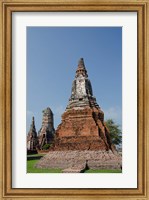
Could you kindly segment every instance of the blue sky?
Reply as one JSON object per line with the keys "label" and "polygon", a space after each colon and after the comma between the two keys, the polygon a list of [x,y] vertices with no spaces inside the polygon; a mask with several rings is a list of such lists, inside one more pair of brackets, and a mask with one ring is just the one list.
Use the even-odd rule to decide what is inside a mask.
{"label": "blue sky", "polygon": [[99,105],[105,114],[105,119],[111,118],[121,126],[122,124],[122,27],[27,27],[27,132],[29,129],[32,116],[36,117],[35,118],[36,131],[40,130],[42,119],[42,110],[47,107],[51,108],[54,114],[54,127],[56,128],[61,121],[61,115],[64,111],[68,103],[71,93],[71,87],[75,76],[75,72],[77,68],[78,60],[83,56],[85,64],[93,90],[93,94],[96,98]]}

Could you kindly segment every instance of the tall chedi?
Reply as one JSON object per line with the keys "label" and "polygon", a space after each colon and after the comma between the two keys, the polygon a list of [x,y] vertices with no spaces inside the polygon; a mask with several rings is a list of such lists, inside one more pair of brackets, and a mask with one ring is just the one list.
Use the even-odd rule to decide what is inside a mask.
{"label": "tall chedi", "polygon": [[115,150],[111,142],[109,133],[104,123],[104,114],[97,103],[95,96],[94,98],[90,80],[88,78],[87,70],[86,70],[83,58],[81,58],[78,63],[78,66],[76,71],[76,75],[72,85],[71,97],[70,97],[68,105],[65,111],[62,116],[62,122],[58,127],[56,131],[56,141],[58,140],[55,145],[55,149],[60,150],[110,150],[108,149]]}
{"label": "tall chedi", "polygon": [[83,58],[79,59],[78,67],[76,73],[75,80],[73,81],[71,95],[70,99],[65,111],[62,116],[62,122],[58,127],[55,133],[54,139],[48,153],[42,159],[37,162],[36,167],[39,168],[56,168],[63,169],[63,172],[67,173],[69,172],[73,173],[77,173],[87,168],[94,169],[121,169],[121,158],[116,151],[114,145],[112,145],[109,132],[104,123],[104,114],[97,103],[95,96],[94,98],[90,80],[88,78],[87,71],[84,64]]}

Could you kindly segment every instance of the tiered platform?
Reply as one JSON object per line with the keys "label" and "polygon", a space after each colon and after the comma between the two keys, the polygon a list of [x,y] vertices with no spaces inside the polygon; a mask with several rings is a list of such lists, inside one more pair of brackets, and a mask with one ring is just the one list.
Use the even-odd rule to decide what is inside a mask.
{"label": "tiered platform", "polygon": [[84,170],[82,169],[85,168],[86,165],[89,169],[121,169],[122,166],[121,161],[121,157],[119,154],[115,155],[112,151],[67,151],[52,151],[39,160],[35,167],[40,168],[52,168],[67,169],[67,172],[69,168],[71,170],[74,168],[81,166],[80,170]]}

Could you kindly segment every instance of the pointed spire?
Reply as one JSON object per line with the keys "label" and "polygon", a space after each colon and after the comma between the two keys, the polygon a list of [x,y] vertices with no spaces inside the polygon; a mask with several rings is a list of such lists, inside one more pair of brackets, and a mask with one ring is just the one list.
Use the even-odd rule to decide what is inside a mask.
{"label": "pointed spire", "polygon": [[30,124],[30,129],[28,133],[27,140],[27,149],[30,150],[35,150],[38,143],[37,132],[36,131],[35,124],[35,120],[33,115],[31,125]]}
{"label": "pointed spire", "polygon": [[85,69],[84,59],[82,58],[80,58],[78,62],[78,67],[76,71],[76,77],[80,75],[81,74],[84,76],[88,77],[86,67]]}
{"label": "pointed spire", "polygon": [[34,130],[36,131],[35,125],[35,121],[34,116],[32,118],[32,122],[30,128],[31,131]]}
{"label": "pointed spire", "polygon": [[33,115],[31,125],[30,124],[30,129],[28,135],[35,137],[37,137],[36,129],[35,124],[35,119]]}
{"label": "pointed spire", "polygon": [[34,116],[32,118],[32,125],[35,125]]}
{"label": "pointed spire", "polygon": [[84,59],[83,58],[80,58],[79,62],[78,60],[78,68],[85,69]]}

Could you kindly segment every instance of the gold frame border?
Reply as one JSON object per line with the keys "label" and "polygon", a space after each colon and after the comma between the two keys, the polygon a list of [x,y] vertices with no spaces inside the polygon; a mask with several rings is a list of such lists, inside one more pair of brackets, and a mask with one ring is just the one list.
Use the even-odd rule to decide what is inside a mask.
{"label": "gold frame border", "polygon": [[[125,1],[117,0],[119,1],[111,0],[92,0],[94,1],[84,0],[79,1],[75,0],[43,0],[41,3],[41,0],[20,0],[0,0],[0,67],[0,82],[2,87],[0,89],[1,93],[0,109],[2,114],[0,119],[0,156],[0,182],[2,186],[0,187],[1,199],[9,198],[10,199],[36,199],[34,198],[43,199],[84,199],[125,199],[138,199],[143,200],[148,199],[149,193],[148,183],[149,177],[147,172],[147,168],[149,160],[147,156],[149,152],[147,141],[149,139],[147,134],[149,123],[147,117],[149,113],[149,106],[147,101],[149,88],[149,70],[147,66],[149,58],[148,51],[149,53],[149,24],[148,20],[149,14],[148,12],[149,8],[149,0],[144,0],[140,1],[136,0]],[[62,11],[60,12],[69,11],[75,12],[78,11],[89,11],[95,12],[99,11],[106,12],[110,11],[113,12],[122,12],[124,11],[137,12],[138,18],[138,48],[137,46],[138,54],[138,74],[137,72],[138,100],[138,149],[138,185],[137,189],[70,189],[15,189],[11,188],[11,179],[12,175],[11,168],[11,118],[12,115],[11,110],[12,97],[11,64],[11,22],[12,12],[24,12],[28,12],[33,11],[31,12]]]}

